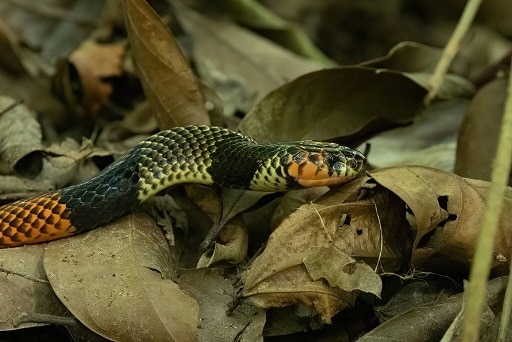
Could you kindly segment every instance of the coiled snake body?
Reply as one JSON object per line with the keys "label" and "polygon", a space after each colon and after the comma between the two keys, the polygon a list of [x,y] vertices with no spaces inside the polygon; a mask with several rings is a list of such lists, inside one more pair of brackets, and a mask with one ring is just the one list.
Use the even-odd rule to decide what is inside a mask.
{"label": "coiled snake body", "polygon": [[206,126],[186,126],[160,132],[141,142],[97,176],[86,182],[34,197],[14,202],[0,207],[0,248],[45,242],[89,231],[124,215],[149,197],[170,186],[182,183],[197,183],[234,188],[265,191],[281,191],[306,187],[341,184],[352,179],[365,168],[366,160],[363,154],[350,148],[331,143],[307,141],[276,143],[263,143],[226,129]]}

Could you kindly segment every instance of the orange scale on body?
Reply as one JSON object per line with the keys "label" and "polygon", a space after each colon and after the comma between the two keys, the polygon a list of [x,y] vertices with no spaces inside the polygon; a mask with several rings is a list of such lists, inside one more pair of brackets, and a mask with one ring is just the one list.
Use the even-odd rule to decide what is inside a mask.
{"label": "orange scale on body", "polygon": [[2,227],[2,235],[10,238],[14,235],[16,234],[17,229],[13,227],[9,226],[4,227],[6,228]]}
{"label": "orange scale on body", "polygon": [[10,213],[8,213],[2,220],[5,222],[9,222],[9,223],[13,221],[13,220],[17,218],[17,216]]}
{"label": "orange scale on body", "polygon": [[33,229],[32,224],[24,222],[17,228],[17,232],[19,233],[23,233],[23,234],[27,235],[26,233]]}
{"label": "orange scale on body", "polygon": [[36,215],[28,213],[27,215],[17,215],[22,218],[25,223],[33,223],[38,220]]}
{"label": "orange scale on body", "polygon": [[0,248],[7,246],[12,247],[49,241],[72,235],[76,230],[69,219],[69,211],[65,205],[58,202],[60,195],[53,193],[50,197],[42,196],[30,202],[24,201],[15,203],[5,208],[0,223]]}

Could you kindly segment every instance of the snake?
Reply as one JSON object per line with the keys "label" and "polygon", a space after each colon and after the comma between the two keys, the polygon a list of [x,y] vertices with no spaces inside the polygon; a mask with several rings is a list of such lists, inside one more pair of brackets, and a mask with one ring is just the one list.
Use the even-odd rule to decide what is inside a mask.
{"label": "snake", "polygon": [[192,125],[161,131],[140,142],[90,180],[36,196],[11,202],[0,207],[0,248],[6,248],[52,241],[93,230],[127,214],[150,197],[169,187],[184,183],[195,183],[213,186],[257,191],[276,192],[320,186],[332,186],[349,182],[364,170],[367,164],[365,155],[358,151],[335,143],[307,140],[272,143],[262,142],[225,128],[202,125]]}

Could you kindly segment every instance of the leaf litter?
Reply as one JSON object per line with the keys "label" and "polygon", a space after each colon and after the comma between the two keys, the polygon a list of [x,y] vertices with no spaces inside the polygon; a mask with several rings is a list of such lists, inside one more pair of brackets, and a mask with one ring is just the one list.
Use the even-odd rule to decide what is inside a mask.
{"label": "leaf litter", "polygon": [[[54,323],[72,326],[75,339],[91,331],[109,340],[251,341],[283,337],[321,340],[344,333],[347,339],[437,340],[453,327],[460,332],[461,288],[472,261],[487,192],[506,85],[500,75],[509,71],[503,62],[510,54],[510,24],[495,19],[508,12],[489,3],[482,5],[481,16],[462,44],[434,103],[426,108],[422,100],[429,89],[429,82],[450,31],[443,29],[432,35],[438,22],[432,22],[419,42],[412,41],[414,21],[395,20],[413,14],[391,4],[366,26],[369,38],[386,31],[386,39],[360,42],[358,59],[347,62],[353,55],[349,48],[336,66],[314,47],[316,43],[339,58],[338,46],[350,47],[353,21],[347,20],[340,32],[336,20],[375,14],[379,6],[296,2],[294,6],[233,0],[225,7],[213,2],[159,4],[158,15],[142,0],[128,0],[104,7],[104,16],[98,20],[102,2],[77,1],[64,12],[69,20],[64,20],[58,4],[17,8],[2,4],[2,13],[18,13],[19,18],[45,15],[44,21],[27,20],[24,28],[11,15],[0,28],[5,54],[0,60],[0,88],[8,104],[25,102],[2,115],[5,146],[14,145],[6,155],[2,149],[2,201],[16,199],[88,179],[121,153],[157,129],[213,122],[238,129],[257,139],[268,141],[311,139],[330,140],[353,146],[371,142],[369,158],[372,169],[348,185],[286,194],[249,196],[245,193],[188,186],[170,190],[173,210],[159,206],[157,220],[167,229],[167,241],[151,216],[151,204],[101,229],[62,241],[1,251],[2,331]],[[493,254],[492,277],[507,274],[512,240],[509,220],[512,190],[507,189]],[[482,339],[491,341],[496,335],[506,277],[491,280]],[[378,321],[384,306],[406,286],[418,282],[435,285],[436,291],[418,291],[419,301]],[[422,4],[426,13],[448,12],[434,4]],[[54,34],[34,39],[43,26]],[[28,156],[36,161],[20,163]],[[313,14],[330,20],[315,20]]]}

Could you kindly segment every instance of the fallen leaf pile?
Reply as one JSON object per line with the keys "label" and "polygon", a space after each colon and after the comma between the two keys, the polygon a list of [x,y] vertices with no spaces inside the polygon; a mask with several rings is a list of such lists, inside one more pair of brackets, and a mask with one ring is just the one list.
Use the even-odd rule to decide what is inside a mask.
{"label": "fallen leaf pile", "polygon": [[[511,5],[505,2],[483,2],[472,26],[468,29],[432,102],[424,100],[433,86],[431,80],[466,2],[395,1],[386,3],[359,1],[215,1],[73,0],[75,1],[0,2],[0,204],[80,183],[94,177],[129,148],[157,131],[192,124],[225,126],[262,141],[328,140],[367,152],[369,168],[352,182],[339,186],[298,190],[285,193],[263,193],[185,184],[165,190],[124,217],[84,234],[44,244],[0,249],[0,340],[28,340],[46,333],[60,340],[171,341],[373,341],[377,340],[420,341],[457,340],[461,334],[465,288],[481,229],[507,96],[512,44]],[[512,254],[512,191],[510,179],[502,200],[482,321],[480,340],[512,339],[511,324],[498,327],[507,307],[503,304]]]}

